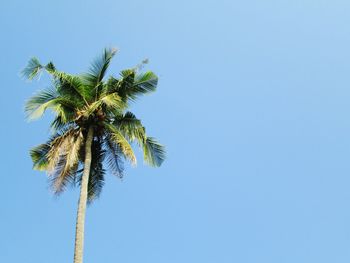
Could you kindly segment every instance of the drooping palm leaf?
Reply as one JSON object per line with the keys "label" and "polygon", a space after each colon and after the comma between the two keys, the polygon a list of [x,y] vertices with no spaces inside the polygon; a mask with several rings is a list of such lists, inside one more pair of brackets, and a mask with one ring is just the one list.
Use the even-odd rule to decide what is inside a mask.
{"label": "drooping palm leaf", "polygon": [[120,178],[123,178],[123,174],[124,168],[123,159],[122,157],[124,156],[122,151],[118,145],[114,141],[109,134],[107,134],[105,139],[104,146],[106,154],[106,160],[109,168],[112,174]]}
{"label": "drooping palm leaf", "polygon": [[[65,129],[67,127],[72,127],[76,125],[74,122],[75,121],[67,121],[67,118],[63,118],[61,115],[57,115],[53,121],[52,121],[50,126],[51,128],[52,133],[56,133],[63,129]],[[70,117],[73,119],[74,115]]]}
{"label": "drooping palm leaf", "polygon": [[35,95],[28,100],[25,107],[25,111],[29,120],[40,118],[44,113],[46,109],[50,109],[54,111],[57,115],[64,119],[68,119],[68,116],[71,116],[75,109],[77,105],[73,101],[66,97],[60,96],[55,89],[51,88],[47,88],[47,89],[40,91]]}
{"label": "drooping palm leaf", "polygon": [[54,170],[48,173],[51,186],[52,189],[55,194],[59,194],[63,192],[66,188],[66,187],[70,185],[74,185],[76,173],[78,168],[78,164],[74,165],[75,166],[68,168],[70,169],[64,169],[67,165],[67,161],[66,157],[64,155],[60,156],[59,157],[59,158]]}
{"label": "drooping palm leaf", "polygon": [[74,182],[74,176],[79,164],[79,154],[82,144],[82,134],[80,130],[70,129],[61,135],[56,137],[51,143],[49,152],[47,154],[48,165],[47,168],[49,176],[52,182],[52,186],[55,193],[59,193],[63,191],[67,185]]}
{"label": "drooping palm leaf", "polygon": [[61,132],[55,135],[55,139],[51,142],[49,151],[47,155],[48,163],[48,168],[47,166],[49,172],[53,171],[57,165],[62,155],[66,159],[70,159],[66,166],[71,166],[73,165],[71,160],[74,159],[78,161],[79,152],[81,144],[81,130],[73,128],[68,129],[68,128],[61,131]]}
{"label": "drooping palm leaf", "polygon": [[136,157],[131,146],[127,140],[123,135],[114,125],[110,124],[105,124],[105,126],[107,130],[110,134],[110,138],[116,143],[122,152],[125,157],[132,163],[130,164],[136,165]]}
{"label": "drooping palm leaf", "polygon": [[46,171],[49,169],[49,158],[48,154],[52,148],[52,144],[56,139],[64,134],[71,129],[66,127],[67,128],[61,128],[61,132],[58,131],[52,136],[50,138],[46,143],[38,145],[34,147],[30,150],[30,155],[33,162],[33,169],[37,170]]}
{"label": "drooping palm leaf", "polygon": [[143,145],[144,159],[146,163],[150,165],[155,167],[159,167],[165,159],[165,153],[164,146],[163,146],[157,142],[155,138],[151,137],[147,137],[145,144]]}
{"label": "drooping palm leaf", "polygon": [[115,119],[113,124],[120,130],[122,134],[132,141],[136,141],[141,145],[145,142],[146,138],[145,129],[142,124],[140,120],[136,118],[134,114],[130,112],[127,112],[123,115],[117,115]]}
{"label": "drooping palm leaf", "polygon": [[33,169],[43,171],[47,170],[48,162],[47,155],[50,149],[50,145],[51,141],[47,142],[48,143],[37,145],[39,146],[33,147],[30,151],[30,155],[33,162]]}

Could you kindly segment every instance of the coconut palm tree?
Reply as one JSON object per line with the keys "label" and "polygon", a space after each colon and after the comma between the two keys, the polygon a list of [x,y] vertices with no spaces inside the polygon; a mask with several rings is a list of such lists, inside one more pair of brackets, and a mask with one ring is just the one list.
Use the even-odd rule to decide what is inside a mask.
{"label": "coconut palm tree", "polygon": [[98,197],[102,191],[107,166],[111,173],[119,178],[123,177],[123,161],[128,161],[132,164],[136,165],[136,158],[132,146],[133,142],[142,149],[144,161],[148,164],[155,167],[160,166],[166,156],[163,147],[154,138],[147,136],[145,128],[140,121],[134,114],[127,110],[129,105],[140,96],[156,90],[158,80],[157,76],[150,71],[141,73],[139,67],[123,70],[118,77],[111,76],[107,79],[105,76],[111,60],[116,53],[116,49],[105,49],[102,55],[93,62],[88,72],[80,75],[73,75],[57,70],[52,62],[42,66],[37,58],[32,58],[23,72],[24,76],[31,80],[45,71],[52,77],[52,87],[40,91],[27,101],[25,109],[28,119],[36,119],[42,116],[46,110],[51,109],[54,114],[54,119],[51,124],[52,136],[48,141],[33,148],[30,152],[34,169],[47,172],[54,193],[58,194],[65,190],[67,186],[72,184],[80,186],[80,195],[77,212],[74,263],[83,263],[84,226],[86,206]]}

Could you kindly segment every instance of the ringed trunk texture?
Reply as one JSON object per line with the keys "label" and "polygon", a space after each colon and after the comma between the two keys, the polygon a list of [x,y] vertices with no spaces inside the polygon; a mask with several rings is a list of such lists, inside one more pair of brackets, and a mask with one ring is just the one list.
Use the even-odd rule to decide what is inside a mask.
{"label": "ringed trunk texture", "polygon": [[86,209],[88,192],[88,185],[92,156],[91,149],[93,137],[93,128],[89,127],[85,145],[85,154],[84,167],[83,174],[81,182],[80,196],[78,206],[77,216],[76,223],[75,248],[74,255],[74,263],[83,263],[84,234],[84,229]]}

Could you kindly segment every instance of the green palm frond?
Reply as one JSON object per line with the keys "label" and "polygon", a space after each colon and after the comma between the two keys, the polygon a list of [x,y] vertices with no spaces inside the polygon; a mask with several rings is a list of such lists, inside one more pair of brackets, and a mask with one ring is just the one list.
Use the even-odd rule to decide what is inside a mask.
{"label": "green palm frond", "polygon": [[103,87],[103,91],[105,94],[116,93],[120,96],[119,92],[118,91],[121,83],[120,80],[112,76],[110,76]]}
{"label": "green palm frond", "polygon": [[155,167],[159,167],[161,165],[165,158],[165,151],[164,146],[163,146],[156,141],[155,138],[151,137],[147,137],[145,144],[143,146],[144,159],[146,163],[150,165]]}
{"label": "green palm frond", "polygon": [[50,61],[45,67],[46,71],[51,72],[55,72],[56,70],[56,68],[54,64],[52,64],[54,63]]}
{"label": "green palm frond", "polygon": [[105,139],[104,146],[106,154],[106,160],[110,170],[111,170],[112,174],[120,178],[123,178],[124,165],[123,162],[123,153],[119,146],[115,143],[109,135],[107,135]]}
{"label": "green palm frond", "polygon": [[33,169],[42,171],[46,171],[47,170],[48,162],[47,155],[50,149],[50,145],[51,141],[47,142],[48,143],[37,145],[39,146],[33,147],[30,151],[30,155],[33,162]]}
{"label": "green palm frond", "polygon": [[158,78],[153,72],[149,71],[144,73],[138,74],[136,76],[135,81],[133,85],[132,91],[132,95],[135,96],[136,96],[149,93],[150,92],[154,92],[156,89],[158,82]]}
{"label": "green palm frond", "polygon": [[57,105],[56,103],[58,98],[58,96],[57,92],[53,89],[45,89],[47,90],[40,91],[35,95],[28,100],[25,106],[25,110],[28,119],[33,119],[40,118],[48,107],[53,107]]}
{"label": "green palm frond", "polygon": [[65,96],[74,94],[74,92],[78,94],[81,98],[85,98],[87,94],[81,80],[78,76],[71,75],[64,72],[57,71],[56,68],[52,62],[50,62],[45,66],[40,63],[38,59],[34,57],[29,60],[28,64],[22,71],[22,76],[23,76],[31,80],[36,77],[40,75],[40,73],[44,70],[51,75],[54,79],[56,83],[57,91],[61,94]]}
{"label": "green palm frond", "polygon": [[117,79],[113,77],[110,77],[106,84],[110,93],[115,92],[123,99],[126,103],[129,98],[130,100],[129,94],[132,89],[135,79],[136,74],[136,70],[134,69],[127,69],[122,71],[121,70],[120,76],[121,74],[121,79]]}
{"label": "green palm frond", "polygon": [[56,116],[54,120],[51,122],[50,126],[53,133],[57,132],[59,130],[65,126],[66,124],[62,118],[61,116]]}
{"label": "green palm frond", "polygon": [[42,70],[46,70],[47,72],[52,73],[56,71],[56,69],[53,63],[51,62],[50,62],[46,65],[42,65],[39,60],[35,57],[32,57],[29,61],[26,67],[21,71],[22,76],[31,80],[34,78],[39,76],[42,71]]}
{"label": "green palm frond", "polygon": [[116,92],[125,100],[136,100],[138,96],[146,94],[155,91],[158,83],[158,77],[154,73],[150,71],[143,73],[137,74],[135,69],[128,69],[121,72],[121,79],[119,80],[113,77],[110,78],[107,83],[108,89],[112,92]]}
{"label": "green palm frond", "polygon": [[110,124],[105,124],[106,129],[107,129],[110,134],[111,140],[115,142],[121,150],[121,151],[126,158],[132,163],[130,164],[136,165],[136,157],[131,146],[127,140],[119,130],[114,126]]}
{"label": "green palm frond", "polygon": [[116,93],[112,93],[112,94],[105,95],[101,97],[101,98],[86,106],[81,110],[82,114],[86,117],[90,116],[92,114],[99,108],[102,106],[106,106],[106,110],[111,110],[116,109],[123,110],[126,106],[125,102],[123,102],[121,98]]}
{"label": "green palm frond", "polygon": [[69,116],[69,118],[67,119],[60,115],[57,115],[50,125],[51,129],[51,133],[55,134],[56,133],[66,129],[67,128],[76,128],[77,126],[75,122],[71,120],[75,117],[75,115],[67,114],[66,113],[66,117]]}
{"label": "green palm frond", "polygon": [[67,73],[54,70],[50,70],[52,71],[48,71],[54,78],[55,85],[57,90],[60,95],[64,96],[69,97],[76,100],[81,100],[82,105],[87,100],[91,99],[90,95],[79,76],[76,76],[68,74]]}
{"label": "green palm frond", "polygon": [[113,94],[109,94],[102,97],[98,100],[100,101],[108,107],[113,108],[121,109],[125,108],[125,104],[121,99],[121,98],[118,94],[114,93]]}
{"label": "green palm frond", "polygon": [[62,116],[63,119],[67,119],[68,114],[69,116],[76,107],[73,101],[65,97],[59,95],[55,89],[49,88],[39,92],[28,100],[25,107],[25,111],[29,120],[33,120],[41,117],[47,109],[53,110],[57,115]]}
{"label": "green palm frond", "polygon": [[117,50],[113,48],[106,48],[101,56],[95,59],[92,63],[88,73],[86,73],[81,76],[84,83],[88,86],[92,88],[94,88],[102,81],[109,66],[111,60],[115,54],[116,54]]}
{"label": "green palm frond", "polygon": [[145,142],[146,138],[145,129],[142,124],[140,120],[136,118],[134,114],[130,112],[126,112],[124,115],[120,116],[116,116],[115,121],[114,119],[114,124],[122,133],[125,136],[130,140],[133,141],[137,140],[136,141],[141,145]]}
{"label": "green palm frond", "polygon": [[35,57],[34,57],[30,59],[27,65],[22,71],[21,73],[23,77],[27,78],[30,80],[31,80],[39,75],[41,71],[44,67],[40,64],[39,60]]}
{"label": "green palm frond", "polygon": [[73,105],[70,105],[72,101],[70,100],[62,100],[64,101],[60,101],[60,102],[55,109],[56,116],[60,116],[62,121],[66,124],[70,122],[74,121],[74,120],[76,116],[75,107],[74,109]]}
{"label": "green palm frond", "polygon": [[75,100],[80,99],[82,100],[81,103],[85,102],[91,97],[88,91],[84,85],[82,79],[78,76],[70,74],[60,71],[58,71],[51,61],[44,67],[43,67],[46,71],[48,73],[53,77],[53,81],[55,84],[57,92],[61,95]]}

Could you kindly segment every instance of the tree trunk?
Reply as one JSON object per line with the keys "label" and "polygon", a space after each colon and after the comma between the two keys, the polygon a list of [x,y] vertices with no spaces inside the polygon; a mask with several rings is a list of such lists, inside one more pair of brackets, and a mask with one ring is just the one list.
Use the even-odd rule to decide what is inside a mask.
{"label": "tree trunk", "polygon": [[87,200],[88,192],[88,185],[90,170],[92,156],[91,151],[92,142],[93,138],[93,128],[89,127],[85,145],[85,155],[83,175],[81,181],[80,197],[79,199],[77,215],[76,224],[75,248],[74,255],[74,263],[82,263],[83,261],[84,234],[85,215],[86,211]]}

